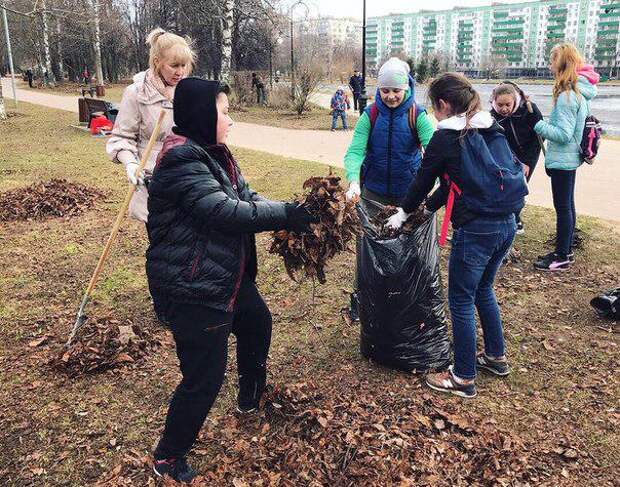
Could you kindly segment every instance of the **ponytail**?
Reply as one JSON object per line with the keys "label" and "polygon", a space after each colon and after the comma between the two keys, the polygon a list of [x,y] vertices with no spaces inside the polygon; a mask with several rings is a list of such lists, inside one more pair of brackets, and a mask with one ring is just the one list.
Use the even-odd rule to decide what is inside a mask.
{"label": "ponytail", "polygon": [[469,127],[470,120],[476,113],[482,110],[482,105],[480,96],[471,83],[465,76],[457,73],[445,73],[430,82],[428,90],[428,96],[434,109],[439,106],[439,100],[443,100],[451,105],[453,113],[450,115],[459,115],[464,114],[466,118],[466,127]]}
{"label": "ponytail", "polygon": [[161,28],[154,28],[148,35],[146,39],[146,44],[150,46],[149,55],[149,67],[155,74],[159,74],[159,65],[164,59],[171,63],[178,63],[187,65],[187,74],[190,74],[196,61],[196,55],[192,47],[192,43],[191,39],[182,37],[173,33],[168,32]]}

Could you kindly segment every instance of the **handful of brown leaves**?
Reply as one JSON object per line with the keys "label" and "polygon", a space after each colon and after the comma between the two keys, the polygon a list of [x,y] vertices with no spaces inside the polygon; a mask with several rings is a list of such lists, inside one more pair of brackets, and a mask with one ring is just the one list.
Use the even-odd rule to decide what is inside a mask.
{"label": "handful of brown leaves", "polygon": [[296,272],[303,269],[308,277],[316,277],[321,284],[326,283],[325,268],[326,262],[338,253],[348,249],[348,243],[361,232],[354,201],[347,202],[345,192],[340,183],[340,178],[330,174],[326,177],[313,177],[304,182],[303,189],[308,191],[294,200],[303,206],[310,212],[320,218],[319,223],[311,225],[313,232],[301,234],[284,230],[273,233],[274,239],[268,252],[283,256],[286,271],[294,281]]}
{"label": "handful of brown leaves", "polygon": [[5,192],[0,194],[0,221],[6,221],[40,219],[51,217],[68,217],[77,215],[94,206],[95,202],[104,196],[101,191],[61,179],[53,179],[46,182],[39,182],[26,187]]}
{"label": "handful of brown leaves", "polygon": [[124,323],[113,319],[101,318],[91,323],[88,323],[76,341],[67,349],[62,349],[58,355],[50,362],[52,366],[72,376],[83,374],[99,372],[135,362],[156,350],[161,344],[147,329],[143,329],[128,321]]}
{"label": "handful of brown leaves", "polygon": [[385,224],[391,216],[397,213],[397,208],[393,206],[388,205],[381,210],[371,219],[371,223],[377,228],[379,229],[379,237],[385,239],[391,239],[396,237],[403,233],[411,233],[414,228],[422,224],[425,219],[422,205],[414,212],[410,215],[400,229],[392,229],[385,226]]}

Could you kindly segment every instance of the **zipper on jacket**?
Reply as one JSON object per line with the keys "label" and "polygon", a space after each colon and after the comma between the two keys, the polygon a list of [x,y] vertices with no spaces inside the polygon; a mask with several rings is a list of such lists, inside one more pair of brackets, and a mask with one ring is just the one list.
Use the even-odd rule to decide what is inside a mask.
{"label": "zipper on jacket", "polygon": [[392,142],[393,120],[394,112],[392,109],[390,112],[390,117],[388,129],[388,136],[387,159],[387,192],[388,196],[391,196],[391,177],[392,155]]}
{"label": "zipper on jacket", "polygon": [[201,249],[194,258],[193,260],[191,269],[190,274],[190,280],[193,280],[195,276],[197,268],[199,262],[203,252],[202,249]]}
{"label": "zipper on jacket", "polygon": [[519,140],[514,127],[512,120],[512,118],[510,118],[509,121],[514,137],[517,144],[522,153],[524,150]]}

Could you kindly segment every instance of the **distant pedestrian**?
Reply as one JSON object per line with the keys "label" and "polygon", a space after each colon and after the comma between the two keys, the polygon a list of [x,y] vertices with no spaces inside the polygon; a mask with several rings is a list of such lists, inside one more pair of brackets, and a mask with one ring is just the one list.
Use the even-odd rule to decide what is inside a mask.
{"label": "distant pedestrian", "polygon": [[355,110],[358,110],[358,105],[359,97],[361,93],[363,85],[363,79],[359,71],[360,70],[355,70],[349,81],[349,86],[353,94],[353,105]]}
{"label": "distant pedestrian", "polygon": [[335,131],[337,123],[338,118],[341,118],[343,127],[343,130],[348,130],[347,121],[347,117],[346,110],[350,109],[350,103],[348,98],[345,92],[345,86],[340,86],[336,91],[331,100],[332,120],[331,131]]}
{"label": "distant pedestrian", "polygon": [[555,46],[551,51],[550,69],[554,76],[553,105],[548,121],[541,120],[534,127],[535,131],[548,141],[545,162],[546,173],[550,176],[554,206],[556,213],[556,247],[554,251],[540,257],[534,265],[536,269],[547,271],[567,270],[574,261],[573,245],[576,216],[574,197],[576,170],[583,163],[580,146],[586,118],[590,113],[590,102],[596,95],[599,76],[590,65],[585,64],[582,56],[571,43],[564,43]]}
{"label": "distant pedestrian", "polygon": [[33,88],[33,75],[32,68],[31,70],[30,68],[26,70],[26,75],[28,82],[30,88]]}
{"label": "distant pedestrian", "polygon": [[[516,84],[509,82],[504,82],[494,89],[491,102],[492,106],[491,114],[504,130],[506,138],[512,151],[524,166],[524,173],[528,182],[532,176],[540,155],[541,149],[540,139],[534,130],[534,125],[543,118],[539,109],[535,103],[530,102],[523,92]],[[517,226],[517,234],[524,234],[524,226],[519,213],[515,214]]]}
{"label": "distant pedestrian", "polygon": [[264,83],[261,77],[256,74],[258,73],[252,73],[252,88],[256,90],[257,104],[261,105],[262,104],[266,104],[266,99],[265,92]]}
{"label": "distant pedestrian", "polygon": [[91,78],[89,71],[87,67],[85,67],[83,72],[82,75],[82,82],[84,85],[88,85],[90,82],[90,76]]}

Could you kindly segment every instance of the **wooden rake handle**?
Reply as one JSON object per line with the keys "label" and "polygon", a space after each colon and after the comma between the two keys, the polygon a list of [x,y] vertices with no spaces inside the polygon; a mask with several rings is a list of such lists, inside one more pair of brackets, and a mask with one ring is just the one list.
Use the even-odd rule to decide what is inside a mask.
{"label": "wooden rake handle", "polygon": [[[92,275],[87,289],[85,294],[85,298],[89,298],[95,286],[105,262],[107,258],[129,206],[131,200],[136,189],[135,185],[131,184],[127,192],[124,200],[119,211],[107,241],[96,267]],[[165,108],[162,108],[146,148],[142,155],[138,168],[136,170],[137,175],[141,174],[144,169],[159,135],[162,122],[165,115]]]}

